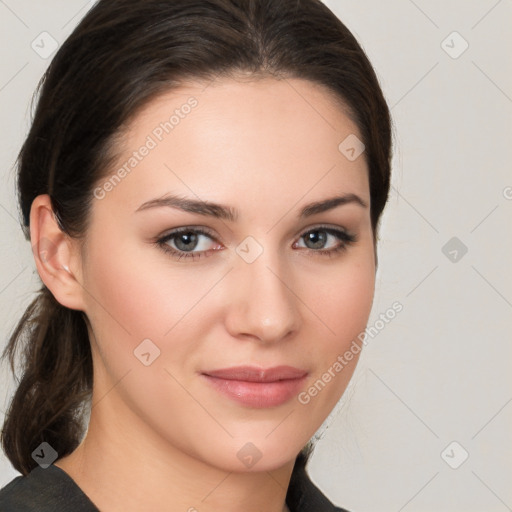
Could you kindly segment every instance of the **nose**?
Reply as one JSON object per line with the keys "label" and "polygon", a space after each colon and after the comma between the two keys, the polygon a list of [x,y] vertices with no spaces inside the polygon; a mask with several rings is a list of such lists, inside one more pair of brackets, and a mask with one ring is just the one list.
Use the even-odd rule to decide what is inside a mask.
{"label": "nose", "polygon": [[226,327],[232,336],[239,338],[250,338],[267,343],[273,343],[290,338],[299,330],[301,323],[300,312],[298,308],[300,301],[293,291],[294,285],[291,270],[287,271],[277,262],[277,258],[266,257],[264,252],[256,261],[249,263],[238,261],[236,267],[230,274],[230,296],[228,302],[229,306],[226,315]]}

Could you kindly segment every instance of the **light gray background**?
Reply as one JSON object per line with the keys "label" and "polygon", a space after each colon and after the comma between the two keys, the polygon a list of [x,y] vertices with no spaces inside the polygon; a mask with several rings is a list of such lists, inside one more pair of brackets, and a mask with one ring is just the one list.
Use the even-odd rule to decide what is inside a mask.
{"label": "light gray background", "polygon": [[[512,379],[511,375],[512,251],[511,233],[512,205],[512,77],[510,61],[512,9],[511,0],[453,1],[394,0],[390,1],[324,0],[359,39],[375,67],[393,115],[396,134],[392,192],[380,232],[379,263],[376,296],[369,326],[397,300],[404,309],[369,342],[344,398],[325,423],[309,469],[314,481],[334,502],[354,512],[377,511],[512,511]],[[61,43],[93,3],[74,0],[0,0],[0,94],[1,116],[0,259],[0,297],[1,347],[39,285],[29,243],[24,240],[17,218],[13,165],[29,125],[31,93],[52,58],[42,59],[30,46],[44,30]],[[4,412],[14,385],[10,376],[2,367],[0,406]],[[18,475],[3,456],[0,460],[0,487]],[[458,245],[441,250],[454,236]]]}

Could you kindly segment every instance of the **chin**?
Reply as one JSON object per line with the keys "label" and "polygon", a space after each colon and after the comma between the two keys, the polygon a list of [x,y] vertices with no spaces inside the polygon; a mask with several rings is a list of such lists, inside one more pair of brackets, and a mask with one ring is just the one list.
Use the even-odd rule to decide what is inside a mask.
{"label": "chin", "polygon": [[[222,445],[217,447],[217,455],[215,465],[227,471],[241,473],[250,472],[275,471],[287,465],[293,465],[297,456],[303,447],[308,442],[309,437],[304,440],[300,439],[291,439],[291,436],[277,436],[271,441],[272,433],[268,438],[262,437],[253,437],[249,435],[240,438],[232,439],[227,443],[231,446]],[[274,426],[277,427],[278,423]]]}

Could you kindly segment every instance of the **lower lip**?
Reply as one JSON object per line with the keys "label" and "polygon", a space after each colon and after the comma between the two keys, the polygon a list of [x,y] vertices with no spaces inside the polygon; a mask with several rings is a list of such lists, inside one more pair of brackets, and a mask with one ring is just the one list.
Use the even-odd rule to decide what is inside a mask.
{"label": "lower lip", "polygon": [[306,377],[270,382],[253,382],[223,379],[203,374],[202,376],[218,391],[237,402],[250,407],[257,408],[265,408],[277,406],[284,404],[299,393],[305,381]]}

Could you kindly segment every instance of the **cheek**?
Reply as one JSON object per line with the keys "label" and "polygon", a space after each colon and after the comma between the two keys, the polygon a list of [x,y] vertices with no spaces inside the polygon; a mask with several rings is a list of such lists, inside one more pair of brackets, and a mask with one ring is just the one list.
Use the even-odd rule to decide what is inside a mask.
{"label": "cheek", "polygon": [[[100,323],[111,329],[124,331],[125,338],[129,334],[134,340],[139,338],[160,335],[159,328],[163,320],[165,306],[173,300],[172,291],[166,286],[162,279],[148,262],[143,260],[135,250],[123,251],[121,245],[116,246],[112,245],[90,254],[89,267],[90,271],[87,277],[87,281],[95,292],[97,300],[89,301],[90,310],[102,317]],[[173,319],[169,318],[168,323]]]}
{"label": "cheek", "polygon": [[338,277],[333,279],[326,291],[323,307],[331,322],[331,328],[342,343],[346,344],[365,327],[370,313],[374,295],[375,277],[374,269],[369,265],[359,264],[352,267]]}
{"label": "cheek", "polygon": [[[321,293],[316,293],[314,299],[310,293],[312,303],[315,304],[314,310],[325,325],[326,341],[329,348],[325,353],[335,351],[345,350],[356,337],[365,329],[373,302],[375,283],[375,267],[372,249],[368,248],[367,250],[355,251],[337,267],[336,271],[328,270],[325,275],[318,278],[316,284],[316,290],[321,285]],[[309,289],[314,290],[315,283],[310,282]]]}
{"label": "cheek", "polygon": [[[161,351],[171,344],[173,356],[192,352],[200,341],[198,337],[189,334],[200,329],[198,311],[205,313],[205,305],[209,302],[203,298],[219,279],[222,271],[205,273],[193,271],[189,265],[180,266],[175,261],[166,261],[167,256],[158,249],[136,244],[127,247],[122,240],[111,240],[102,245],[96,242],[88,257],[86,280],[85,285],[88,291],[88,313],[98,338],[106,341],[100,349],[108,359],[115,358],[129,364],[133,362],[133,352],[145,338],[152,340]],[[184,330],[188,332],[190,340],[185,343],[173,343],[173,339],[184,334]],[[157,362],[163,364],[165,356]]]}
{"label": "cheek", "polygon": [[[322,293],[315,300],[311,294],[309,298],[315,305],[311,308],[320,318],[314,322],[319,330],[315,329],[310,336],[316,341],[308,346],[310,360],[316,361],[315,371],[307,385],[305,393],[298,397],[300,403],[307,406],[313,416],[326,416],[343,394],[354,371],[363,348],[361,335],[365,330],[372,307],[375,282],[375,270],[373,257],[367,252],[341,265],[336,273],[330,272],[329,279],[322,279]],[[321,336],[314,337],[314,332],[322,332]]]}

